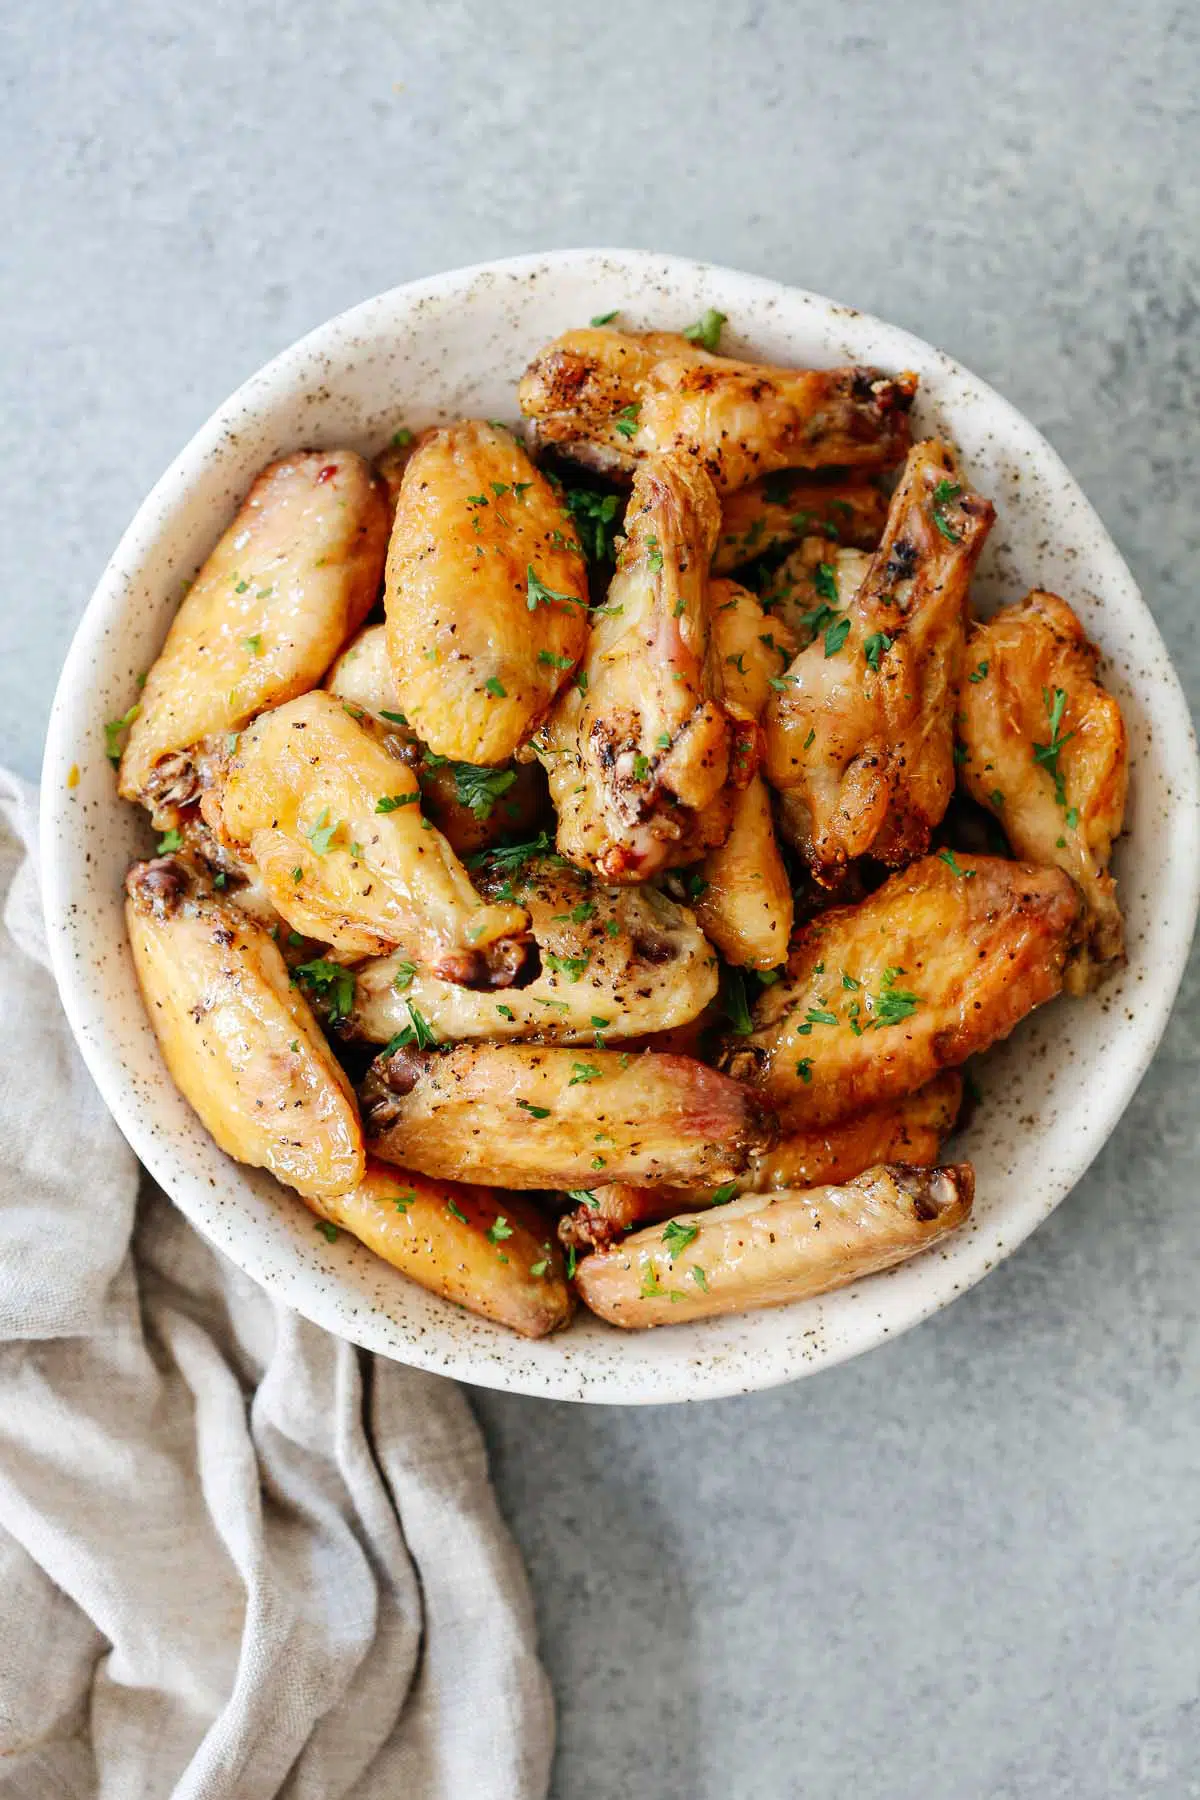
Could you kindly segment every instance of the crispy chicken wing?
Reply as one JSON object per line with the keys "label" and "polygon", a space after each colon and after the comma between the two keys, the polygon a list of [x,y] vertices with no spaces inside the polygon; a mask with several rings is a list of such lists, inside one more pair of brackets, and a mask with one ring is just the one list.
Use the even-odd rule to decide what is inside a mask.
{"label": "crispy chicken wing", "polygon": [[221,1149],[241,1162],[264,1168],[315,1203],[346,1192],[363,1179],[363,1139],[353,1093],[269,933],[239,909],[206,888],[195,870],[176,857],[133,865],[126,880],[126,923],[145,1008],[174,1081]]}
{"label": "crispy chicken wing", "polygon": [[1123,955],[1123,923],[1108,865],[1113,842],[1122,827],[1127,785],[1127,741],[1120,706],[1097,680],[1098,655],[1069,604],[1053,594],[1034,590],[1019,604],[1005,608],[973,632],[967,648],[968,679],[962,684],[959,723],[963,753],[959,777],[970,796],[1000,819],[1015,853],[1028,861],[1063,868],[1082,889],[1087,909],[1086,937],[1066,977],[1069,990],[1081,993],[1097,979],[1101,967]]}
{"label": "crispy chicken wing", "polygon": [[436,756],[421,742],[401,711],[387,656],[385,627],[377,624],[358,633],[332,667],[324,685],[377,733],[387,752],[410,766],[418,777],[424,813],[446,838],[457,855],[463,856],[496,843],[505,836],[529,836],[546,807],[545,779],[536,763],[514,763],[501,767],[481,766]]}
{"label": "crispy chicken wing", "polygon": [[968,581],[995,515],[993,507],[964,487],[947,448],[933,441],[914,446],[890,508],[884,538],[847,610],[838,610],[831,570],[820,564],[817,590],[825,604],[811,620],[812,637],[784,677],[787,686],[773,695],[766,717],[767,775],[783,797],[781,822],[819,879],[834,885],[850,859],[867,853],[894,867],[924,852],[954,787],[952,712],[962,666]]}
{"label": "crispy chicken wing", "polygon": [[564,856],[612,881],[639,881],[666,867],[689,862],[728,832],[729,804],[722,799],[730,769],[730,723],[715,697],[711,665],[708,569],[720,515],[708,476],[683,457],[663,457],[639,466],[625,520],[625,540],[605,607],[598,609],[577,680],[564,691],[534,744],[545,767],[559,817],[558,846]]}
{"label": "crispy chicken wing", "polygon": [[352,1234],[405,1276],[471,1312],[493,1320],[531,1338],[539,1338],[569,1323],[574,1301],[549,1224],[527,1200],[489,1188],[439,1181],[368,1159],[363,1180],[347,1193],[309,1202],[324,1219]]}
{"label": "crispy chicken wing", "polygon": [[887,499],[880,488],[867,481],[831,481],[814,478],[809,471],[784,469],[761,478],[727,496],[723,501],[721,529],[713,561],[713,573],[727,574],[758,557],[810,535],[836,545],[873,550],[881,538],[887,514]]}
{"label": "crispy chicken wing", "polygon": [[406,1049],[378,1058],[362,1090],[364,1115],[375,1155],[433,1175],[521,1189],[575,1189],[602,1177],[645,1185],[719,1182],[739,1173],[770,1132],[751,1091],[689,1058],[651,1053],[632,1055],[606,1050],[463,1044],[447,1052],[421,1055]]}
{"label": "crispy chicken wing", "polygon": [[332,696],[318,690],[264,715],[242,734],[219,784],[205,793],[201,810],[220,840],[256,866],[272,903],[294,929],[330,945],[346,961],[399,949],[452,981],[479,987],[505,987],[535,972],[529,963],[528,917],[517,904],[484,904],[444,837],[421,815],[420,793],[409,767],[395,760]]}
{"label": "crispy chicken wing", "polygon": [[948,852],[914,863],[857,905],[828,910],[803,929],[793,950],[785,979],[764,990],[754,1009],[751,1033],[729,1039],[720,1062],[730,1073],[761,1088],[789,1129],[806,1131],[840,1122],[923,1086],[937,1074],[1008,1034],[1026,1013],[1058,993],[1081,911],[1078,892],[1062,871]]}
{"label": "crispy chicken wing", "polygon": [[773,627],[782,626],[791,634],[797,645],[808,645],[829,622],[830,608],[842,613],[851,607],[871,565],[871,556],[863,550],[833,546],[827,539],[811,535],[786,557],[765,582],[758,598]]}
{"label": "crispy chicken wing", "polygon": [[606,474],[630,473],[641,459],[674,452],[701,462],[722,495],[776,469],[839,465],[877,470],[901,460],[909,444],[908,413],[916,387],[916,376],[890,377],[875,369],[854,367],[817,371],[776,368],[715,355],[672,333],[631,334],[608,328],[585,328],[567,332],[540,351],[520,382],[519,400],[540,444]]}
{"label": "crispy chicken wing", "polygon": [[386,603],[388,651],[401,711],[435,754],[487,766],[508,761],[545,714],[583,652],[587,634],[588,581],[585,561],[571,517],[553,488],[508,430],[470,419],[427,434],[405,467],[387,558]]}
{"label": "crispy chicken wing", "polygon": [[387,508],[367,463],[353,451],[299,453],[266,467],[191,585],[146,681],[121,759],[119,785],[122,797],[149,805],[159,825],[175,824],[178,808],[195,799],[199,784],[192,749],[202,740],[237,730],[256,714],[307,690],[319,681],[345,639],[362,621],[378,594],[387,542]]}
{"label": "crispy chicken wing", "polygon": [[604,887],[551,860],[539,859],[520,873],[493,878],[483,891],[512,893],[528,912],[541,963],[541,974],[521,990],[508,989],[502,999],[456,986],[398,955],[362,964],[356,971],[356,1000],[348,1024],[354,1035],[383,1044],[410,1023],[409,1004],[416,1007],[440,1040],[505,1039],[593,1045],[674,1029],[698,1016],[717,993],[717,961],[691,913],[650,886]]}
{"label": "crispy chicken wing", "polygon": [[944,1168],[875,1167],[843,1185],[751,1195],[703,1213],[686,1214],[631,1235],[618,1246],[583,1259],[575,1283],[586,1305],[611,1323],[628,1328],[656,1326],[791,1302],[829,1291],[908,1259],[960,1226],[970,1212],[975,1182],[970,1164]]}

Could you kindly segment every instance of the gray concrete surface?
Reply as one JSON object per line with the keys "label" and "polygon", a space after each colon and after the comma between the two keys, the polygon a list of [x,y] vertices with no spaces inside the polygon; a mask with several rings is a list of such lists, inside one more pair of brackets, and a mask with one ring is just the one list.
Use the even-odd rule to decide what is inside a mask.
{"label": "gray concrete surface", "polygon": [[[1193,699],[1200,693],[1197,395],[1197,13],[1183,5],[878,3],[513,4],[180,0],[9,1],[4,24],[0,175],[6,253],[0,275],[6,524],[0,650],[0,757],[34,774],[55,672],[92,583],[138,500],[191,430],[246,373],[314,322],[395,281],[491,255],[563,243],[634,244],[696,254],[812,286],[904,323],[965,359],[1045,428],[1100,508],[1141,581]],[[529,1559],[561,1718],[558,1800],[1091,1800],[1200,1795],[1200,1554],[1198,1000],[1195,968],[1160,1055],[1105,1155],[1056,1217],[983,1287],[910,1337],[843,1369],[777,1393],[685,1411],[580,1410],[491,1395],[478,1398],[503,1503]]]}

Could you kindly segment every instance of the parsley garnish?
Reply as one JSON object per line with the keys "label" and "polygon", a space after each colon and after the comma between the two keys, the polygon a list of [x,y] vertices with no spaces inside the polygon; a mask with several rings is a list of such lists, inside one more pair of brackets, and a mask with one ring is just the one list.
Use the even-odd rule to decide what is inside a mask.
{"label": "parsley garnish", "polygon": [[754,1030],[745,988],[744,977],[740,969],[725,965],[721,971],[718,996],[718,1006],[729,1022],[734,1033],[741,1036],[749,1035]]}
{"label": "parsley garnish", "polygon": [[485,691],[493,698],[507,698],[506,691],[499,679],[491,676],[484,683]]}
{"label": "parsley garnish", "polygon": [[1050,741],[1044,744],[1034,741],[1033,746],[1033,759],[1047,770],[1054,782],[1056,803],[1066,808],[1066,797],[1064,776],[1058,765],[1058,752],[1075,734],[1074,730],[1060,736],[1059,731],[1067,699],[1066,691],[1061,688],[1054,688],[1052,697],[1048,689],[1043,688],[1043,699],[1050,726]]}
{"label": "parsley garnish", "polygon": [[168,855],[181,849],[183,840],[180,831],[176,828],[170,828],[159,840],[156,847],[156,855]]}
{"label": "parsley garnish", "polygon": [[592,1210],[598,1210],[600,1203],[593,1190],[565,1190],[567,1198]]}
{"label": "parsley garnish", "polygon": [[470,1223],[467,1216],[462,1212],[453,1199],[448,1199],[446,1203],[446,1209],[449,1214],[466,1225]]}
{"label": "parsley garnish", "polygon": [[643,1269],[640,1289],[641,1297],[665,1297],[666,1291],[661,1285],[653,1265],[647,1264]]}
{"label": "parsley garnish", "polygon": [[676,1219],[672,1219],[667,1224],[662,1235],[662,1241],[666,1246],[670,1259],[673,1263],[677,1256],[693,1242],[699,1234],[699,1226],[686,1226]]}
{"label": "parsley garnish", "polygon": [[586,951],[577,956],[565,957],[543,950],[543,960],[547,968],[554,972],[564,974],[569,982],[573,984],[578,982],[587,968],[591,957],[591,950]]}
{"label": "parsley garnish", "polygon": [[940,858],[950,869],[954,875],[960,879],[973,879],[976,872],[972,870],[964,870],[958,863],[953,849],[947,848],[938,853]]}
{"label": "parsley garnish", "polygon": [[380,716],[386,720],[404,727],[408,727],[408,721],[406,715],[402,712],[381,709]]}
{"label": "parsley garnish", "polygon": [[408,427],[400,427],[392,434],[391,443],[394,448],[407,448],[413,441],[413,432]]}
{"label": "parsley garnish", "polygon": [[417,1050],[423,1050],[435,1044],[438,1040],[433,1030],[411,1000],[406,1000],[405,1005],[411,1024],[404,1028],[390,1039],[382,1052],[383,1056],[389,1056],[399,1049],[415,1043]]}
{"label": "parsley garnish", "polygon": [[123,716],[105,724],[104,728],[107,758],[116,766],[120,763],[122,751],[119,740],[121,735],[137,718],[142,710],[140,704],[134,703]]}
{"label": "parsley garnish", "polygon": [[355,978],[352,972],[339,964],[323,958],[297,966],[292,973],[292,984],[299,982],[327,1001],[329,1021],[333,1023],[349,1015],[353,1007],[355,995]]}
{"label": "parsley garnish", "polygon": [[916,1011],[919,1004],[918,996],[894,987],[895,979],[905,971],[897,968],[889,968],[884,971],[879,995],[871,1002],[875,1029],[897,1024],[907,1019]]}
{"label": "parsley garnish", "polygon": [[699,1265],[693,1265],[690,1271],[692,1278],[696,1283],[704,1292],[708,1292],[708,1285],[704,1269]]}
{"label": "parsley garnish", "polygon": [[262,634],[255,634],[242,640],[242,647],[250,654],[256,657],[262,653]]}
{"label": "parsley garnish", "polygon": [[544,1107],[537,1106],[523,1099],[518,1099],[516,1103],[518,1107],[526,1111],[536,1119],[544,1119],[550,1116],[551,1109]]}
{"label": "parsley garnish", "polygon": [[796,1073],[805,1084],[810,1084],[812,1080],[812,1058],[805,1058],[798,1061],[796,1065]]}
{"label": "parsley garnish", "polygon": [[505,1004],[497,1003],[496,1008],[498,1014],[510,1022],[515,1022],[515,1015],[510,1007]]}
{"label": "parsley garnish", "polygon": [[455,780],[456,796],[460,804],[469,808],[477,821],[483,822],[490,818],[495,802],[514,785],[517,778],[516,771],[511,769],[495,769],[460,762],[450,764]]}
{"label": "parsley garnish", "polygon": [[633,759],[632,779],[641,785],[647,781],[650,771],[650,761],[644,754],[636,753]]}
{"label": "parsley garnish", "polygon": [[411,1205],[417,1201],[418,1197],[415,1191],[411,1189],[403,1193],[392,1196],[392,1202],[396,1210],[401,1213],[406,1213]]}
{"label": "parsley garnish", "polygon": [[829,624],[825,633],[825,658],[830,658],[842,648],[850,631],[850,619],[844,616]]}
{"label": "parsley garnish", "polygon": [[549,1258],[544,1258],[535,1263],[530,1265],[529,1272],[531,1276],[538,1277],[545,1276],[550,1266]]}
{"label": "parsley garnish", "polygon": [[713,354],[717,351],[722,329],[727,320],[727,315],[713,308],[708,308],[696,323],[685,328],[682,335],[691,342],[698,343],[706,350]]}
{"label": "parsley garnish", "polygon": [[977,684],[987,677],[989,666],[989,662],[985,659],[980,662],[969,674],[968,679],[970,683]]}
{"label": "parsley garnish", "polygon": [[593,316],[589,322],[592,327],[602,327],[609,323],[617,316],[620,309],[618,308],[605,313]]}
{"label": "parsley garnish", "polygon": [[944,538],[953,543],[961,543],[962,535],[952,527],[945,515],[945,508],[963,493],[962,485],[943,478],[935,485],[931,505],[931,515],[936,528]]}
{"label": "parsley garnish", "polygon": [[649,571],[653,573],[660,572],[664,565],[663,555],[656,536],[650,535],[646,541],[649,554],[647,559]]}
{"label": "parsley garnish", "polygon": [[891,648],[894,641],[886,632],[877,632],[868,636],[864,644],[864,653],[867,663],[873,670],[878,671],[881,657]]}
{"label": "parsley garnish", "polygon": [[720,1185],[713,1193],[711,1205],[715,1207],[727,1204],[736,1197],[738,1190],[738,1184],[735,1180]]}
{"label": "parsley garnish", "polygon": [[318,817],[312,829],[305,834],[318,856],[325,856],[329,851],[334,837],[340,825],[340,821],[329,822],[329,808],[324,808]]}
{"label": "parsley garnish", "polygon": [[386,795],[379,798],[376,803],[375,810],[376,814],[388,814],[406,805],[420,805],[420,794],[416,791],[398,795]]}
{"label": "parsley garnish", "polygon": [[486,1234],[489,1241],[494,1245],[513,1236],[513,1229],[508,1223],[505,1215],[499,1214]]}
{"label": "parsley garnish", "polygon": [[559,670],[569,670],[573,665],[573,659],[567,656],[554,653],[546,649],[540,649],[536,660],[541,664]]}
{"label": "parsley garnish", "polygon": [[613,494],[601,494],[586,488],[574,488],[565,491],[565,504],[574,522],[585,552],[590,561],[599,564],[615,561],[614,537],[619,526],[619,497]]}
{"label": "parsley garnish", "polygon": [[570,607],[578,607],[582,604],[572,594],[555,591],[540,580],[531,562],[527,567],[527,609],[532,612],[540,605],[550,605],[557,602]]}
{"label": "parsley garnish", "polygon": [[512,873],[531,860],[549,854],[551,850],[551,840],[547,832],[542,831],[533,839],[525,843],[498,847],[474,853],[466,859],[467,868],[474,869],[489,863],[495,870]]}
{"label": "parsley garnish", "polygon": [[627,440],[631,439],[636,433],[640,404],[635,402],[623,407],[618,413],[614,422],[614,428],[621,436]]}
{"label": "parsley garnish", "polygon": [[393,977],[392,986],[397,992],[402,992],[410,987],[417,972],[417,966],[410,962],[404,961],[397,965],[396,973]]}
{"label": "parsley garnish", "polygon": [[338,1227],[331,1222],[326,1220],[315,1221],[315,1228],[331,1243],[337,1240],[338,1234]]}
{"label": "parsley garnish", "polygon": [[573,1086],[579,1084],[586,1084],[601,1078],[601,1071],[593,1065],[576,1062],[572,1064],[573,1073],[568,1086]]}

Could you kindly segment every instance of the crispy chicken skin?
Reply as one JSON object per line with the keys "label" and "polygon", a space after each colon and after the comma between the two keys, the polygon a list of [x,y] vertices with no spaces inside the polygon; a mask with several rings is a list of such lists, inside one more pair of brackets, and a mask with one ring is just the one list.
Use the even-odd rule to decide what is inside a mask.
{"label": "crispy chicken skin", "polygon": [[720,534],[713,561],[714,574],[728,574],[753,559],[812,535],[834,545],[875,550],[883,533],[888,503],[882,490],[868,481],[832,481],[816,479],[807,471],[786,469],[764,476],[724,498]]}
{"label": "crispy chicken skin", "polygon": [[126,924],[144,1004],[173,1079],[220,1148],[241,1162],[264,1168],[314,1203],[348,1191],[362,1179],[364,1167],[362,1136],[353,1093],[268,931],[206,886],[195,869],[176,857],[133,865],[126,880]]}
{"label": "crispy chicken skin", "polygon": [[644,1185],[718,1183],[738,1174],[770,1134],[765,1117],[750,1090],[686,1057],[659,1054],[625,1055],[613,1050],[536,1048],[520,1045],[462,1044],[440,1055],[400,1050],[376,1060],[362,1090],[364,1115],[375,1155],[433,1175],[521,1189],[580,1189],[601,1177]]}
{"label": "crispy chicken skin", "polygon": [[901,460],[909,444],[908,413],[916,386],[916,376],[890,377],[875,369],[854,367],[817,371],[777,368],[715,355],[672,333],[626,333],[610,328],[582,328],[565,333],[543,349],[528,368],[518,390],[522,412],[533,421],[535,441],[598,471],[616,476],[632,472],[639,460],[674,452],[700,462],[723,495],[777,469],[838,465],[877,470]]}
{"label": "crispy chicken skin", "polygon": [[496,1039],[594,1045],[675,1029],[697,1017],[716,995],[717,961],[691,913],[650,886],[604,887],[549,859],[539,859],[524,870],[486,884],[485,894],[506,887],[528,913],[541,964],[539,976],[520,990],[508,989],[502,999],[456,986],[398,956],[366,962],[356,969],[356,999],[347,1025],[354,1035],[383,1044],[409,1024],[409,1003],[418,1009],[440,1040]]}
{"label": "crispy chicken skin", "polygon": [[766,718],[766,775],[785,798],[780,820],[818,879],[834,886],[848,862],[866,853],[895,868],[924,853],[954,788],[952,713],[963,661],[968,583],[994,517],[993,506],[965,488],[946,446],[931,440],[914,447],[890,507],[885,535],[848,609],[814,617],[812,640],[787,671],[785,689],[772,695]]}
{"label": "crispy chicken skin", "polygon": [[596,611],[578,681],[564,689],[545,727],[534,739],[559,817],[558,846],[563,856],[613,882],[645,880],[661,869],[692,861],[729,830],[730,722],[715,697],[711,665],[708,569],[720,517],[709,477],[686,458],[672,456],[645,462],[638,470],[624,523],[625,539],[605,606]]}
{"label": "crispy chicken skin", "polygon": [[530,1338],[540,1338],[568,1324],[574,1303],[549,1222],[527,1200],[489,1188],[439,1181],[368,1159],[363,1180],[343,1195],[309,1201],[320,1217],[347,1231],[408,1278],[444,1298]]}
{"label": "crispy chicken skin", "polygon": [[628,1328],[659,1326],[811,1298],[907,1260],[959,1227],[970,1213],[975,1179],[970,1164],[933,1169],[897,1165],[872,1168],[846,1184],[751,1195],[706,1212],[688,1214],[631,1235],[614,1248],[584,1258],[575,1281],[585,1305],[612,1324]]}
{"label": "crispy chicken skin", "polygon": [[483,903],[447,842],[421,814],[419,789],[409,767],[393,758],[332,696],[317,690],[262,716],[241,735],[220,782],[203,795],[203,815],[220,840],[256,867],[271,901],[292,928],[331,946],[346,961],[398,949],[452,981],[479,987],[505,987],[531,974],[527,915],[519,905]]}
{"label": "crispy chicken skin", "polygon": [[[807,645],[813,638],[819,612],[827,604],[842,612],[850,608],[871,566],[871,556],[863,550],[837,547],[821,536],[808,536],[771,572],[758,597],[774,628],[782,626],[792,634],[797,645]],[[830,592],[830,575],[836,594]]]}
{"label": "crispy chicken skin", "polygon": [[264,469],[187,592],[146,681],[120,764],[119,791],[123,797],[149,806],[160,826],[176,822],[177,808],[195,799],[198,783],[190,752],[201,740],[238,730],[259,713],[315,686],[349,634],[360,625],[378,595],[387,543],[387,508],[368,464],[352,450],[297,453]]}
{"label": "crispy chicken skin", "polygon": [[737,724],[733,763],[743,777],[753,767],[748,779],[733,795],[731,820],[725,841],[710,851],[697,870],[695,910],[702,929],[730,963],[766,970],[784,961],[793,921],[793,901],[790,881],[776,839],[769,792],[757,767],[761,737],[757,726],[772,690],[771,684],[796,646],[786,628],[766,617],[754,595],[730,580],[718,579],[709,584],[712,625],[710,657],[716,690],[726,711]]}
{"label": "crispy chicken skin", "polygon": [[400,709],[435,754],[486,765],[507,763],[545,714],[582,654],[587,636],[588,581],[585,560],[570,516],[554,489],[508,430],[476,420],[468,420],[427,433],[405,466],[388,552],[386,582],[387,646]]}
{"label": "crispy chicken skin", "polygon": [[759,1087],[792,1132],[830,1126],[920,1088],[937,1074],[1007,1035],[1027,1012],[1058,994],[1080,915],[1079,892],[1061,871],[960,853],[951,864],[941,855],[927,857],[893,876],[860,904],[828,910],[803,929],[793,949],[784,979],[763,991],[754,1009],[752,1033],[728,1039],[720,1063],[730,1074]]}
{"label": "crispy chicken skin", "polygon": [[480,850],[509,835],[530,836],[545,805],[545,780],[538,765],[523,762],[500,768],[489,768],[433,756],[409,726],[401,710],[387,655],[385,626],[373,625],[357,634],[331,668],[323,685],[372,728],[390,754],[412,767],[420,786],[423,811],[460,857]]}
{"label": "crispy chicken skin", "polygon": [[1000,819],[1015,854],[1030,862],[1062,868],[1081,887],[1086,905],[1086,936],[1067,974],[1067,989],[1080,993],[1096,982],[1103,966],[1123,956],[1123,923],[1108,863],[1123,821],[1128,767],[1126,734],[1120,708],[1096,677],[1099,656],[1070,606],[1056,595],[1036,590],[976,628],[969,641],[959,709],[959,729],[963,753],[958,778],[970,796]]}

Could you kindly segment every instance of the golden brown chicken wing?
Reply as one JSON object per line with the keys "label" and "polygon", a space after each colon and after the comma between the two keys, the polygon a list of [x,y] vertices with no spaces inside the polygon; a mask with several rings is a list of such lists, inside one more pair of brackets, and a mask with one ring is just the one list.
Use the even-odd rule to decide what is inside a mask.
{"label": "golden brown chicken wing", "polygon": [[1086,903],[1086,936],[1066,978],[1069,990],[1080,993],[1095,982],[1102,967],[1123,955],[1123,923],[1108,865],[1113,842],[1122,827],[1127,785],[1127,742],[1120,706],[1097,679],[1098,654],[1070,606],[1056,595],[1034,590],[1020,604],[1006,607],[974,631],[967,646],[967,677],[961,688],[959,723],[962,750],[959,777],[967,792],[1001,821],[1015,853],[1030,862],[1062,868],[1081,887]]}
{"label": "golden brown chicken wing", "polygon": [[791,1131],[836,1124],[910,1092],[1009,1033],[1026,1013],[1058,993],[1081,912],[1078,891],[1063,873],[991,857],[943,854],[926,858],[892,877],[863,903],[827,910],[801,931],[783,980],[765,989],[754,1007],[751,1032],[728,1039],[721,1063],[731,1074],[760,1088]]}
{"label": "golden brown chicken wing", "polygon": [[220,840],[257,868],[272,903],[294,929],[333,947],[347,961],[397,949],[451,981],[488,988],[507,986],[531,973],[527,913],[514,903],[484,904],[444,837],[422,816],[419,790],[409,767],[397,761],[329,694],[317,690],[263,716],[240,737],[219,784],[203,795],[203,815]]}
{"label": "golden brown chicken wing", "polygon": [[820,880],[834,886],[849,860],[867,853],[894,867],[925,851],[954,786],[952,713],[962,666],[968,582],[995,513],[991,505],[966,489],[945,446],[932,441],[914,446],[891,504],[884,538],[847,610],[840,610],[831,568],[818,564],[811,640],[795,660],[766,710],[767,776],[782,795],[781,824]]}
{"label": "golden brown chicken wing", "polygon": [[386,585],[387,645],[400,708],[423,741],[437,754],[484,766],[506,763],[527,738],[574,669],[587,641],[588,584],[585,560],[570,516],[558,495],[507,429],[470,419],[428,434],[406,464],[388,552]]}
{"label": "golden brown chicken wing", "polygon": [[970,1212],[975,1182],[970,1164],[934,1169],[887,1166],[873,1168],[846,1184],[751,1195],[703,1213],[685,1214],[631,1235],[614,1248],[586,1257],[579,1265],[575,1283],[586,1305],[611,1323],[628,1328],[656,1326],[786,1303],[824,1293],[908,1259],[960,1226]]}
{"label": "golden brown chicken wing", "polygon": [[221,1149],[241,1162],[264,1168],[315,1203],[355,1188],[365,1170],[362,1137],[353,1093],[269,932],[203,884],[196,871],[176,857],[133,865],[126,880],[126,923],[144,1003],[172,1077]]}
{"label": "golden brown chicken wing", "polygon": [[196,799],[199,783],[193,746],[239,729],[259,712],[306,691],[319,681],[345,639],[362,621],[378,594],[387,540],[387,508],[367,463],[353,451],[302,452],[270,465],[260,475],[188,591],[146,681],[121,759],[119,785],[122,797],[148,805],[160,827],[176,823],[179,808]]}
{"label": "golden brown chicken wing", "polygon": [[605,607],[597,610],[578,678],[564,691],[534,744],[547,772],[559,818],[558,845],[563,856],[613,882],[644,880],[658,870],[691,861],[728,831],[729,803],[722,801],[731,762],[731,724],[714,696],[707,573],[719,520],[715,494],[705,473],[683,457],[663,457],[640,465],[625,520],[625,540]]}
{"label": "golden brown chicken wing", "polygon": [[539,443],[605,474],[629,474],[641,459],[675,452],[701,463],[722,495],[776,469],[838,465],[877,470],[901,460],[909,444],[908,413],[916,387],[916,376],[890,377],[875,369],[794,370],[738,361],[710,353],[674,333],[630,334],[608,328],[585,328],[567,332],[540,351],[521,381],[518,398]]}
{"label": "golden brown chicken wing", "polygon": [[808,470],[782,469],[761,478],[727,496],[723,501],[721,529],[713,561],[713,573],[727,574],[765,553],[812,536],[834,545],[873,550],[881,538],[887,514],[887,498],[880,488],[867,481],[832,481],[815,479]]}
{"label": "golden brown chicken wing", "polygon": [[648,1053],[634,1055],[607,1050],[464,1044],[444,1053],[423,1055],[406,1048],[378,1058],[362,1090],[364,1116],[375,1155],[433,1175],[520,1189],[574,1189],[600,1179],[632,1181],[640,1185],[718,1183],[740,1172],[769,1135],[765,1117],[750,1090],[685,1057]]}

